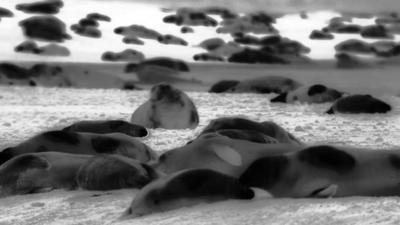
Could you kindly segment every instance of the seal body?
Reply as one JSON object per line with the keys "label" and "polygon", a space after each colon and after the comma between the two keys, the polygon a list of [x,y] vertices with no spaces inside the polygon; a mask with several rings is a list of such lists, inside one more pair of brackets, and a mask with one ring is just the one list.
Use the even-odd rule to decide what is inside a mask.
{"label": "seal body", "polygon": [[190,98],[182,91],[168,84],[162,83],[152,87],[150,95],[151,95],[150,99],[136,109],[131,118],[132,123],[141,125],[148,128],[180,129],[194,129],[199,123],[199,116],[196,107]]}
{"label": "seal body", "polygon": [[392,107],[387,103],[383,101],[373,97],[370,95],[353,95],[338,99],[326,113],[331,114],[338,113],[336,112],[343,113],[386,113],[391,111]]}
{"label": "seal body", "polygon": [[299,88],[293,91],[283,93],[272,99],[271,98],[271,102],[277,102],[292,103],[296,102],[307,103],[319,103],[332,102],[341,97],[342,97],[343,93],[335,89],[329,88],[324,85],[319,84],[315,84],[315,85],[299,87]]}
{"label": "seal body", "polygon": [[270,156],[298,150],[302,148],[298,145],[286,144],[263,144],[240,140],[233,139],[214,133],[209,133],[202,136],[191,143],[181,147],[170,150],[162,154],[157,162],[151,165],[156,169],[166,174],[170,174],[187,169],[198,168],[211,169],[228,175],[234,177],[239,177],[253,161],[266,156]]}
{"label": "seal body", "polygon": [[148,135],[148,132],[146,128],[140,125],[130,123],[126,121],[120,120],[86,120],[84,121],[79,121],[69,126],[64,128],[63,131],[81,132],[85,132],[101,134],[114,133],[122,133],[134,137],[144,137]]}
{"label": "seal body", "polygon": [[34,136],[31,138],[15,146],[3,150],[0,154],[0,162],[3,163],[12,157],[26,153],[45,152],[52,151],[76,154],[86,154],[90,155],[105,154],[119,154],[145,162],[156,159],[157,157],[153,150],[138,139],[131,137],[121,133],[101,134],[83,133],[64,131],[48,131]]}
{"label": "seal body", "polygon": [[329,146],[312,146],[297,152],[262,158],[255,161],[241,176],[240,180],[243,184],[264,189],[276,197],[336,197],[359,196],[385,196],[400,195],[399,183],[400,175],[400,154],[398,150],[389,150],[381,151]]}
{"label": "seal body", "polygon": [[231,199],[252,199],[254,196],[254,192],[249,188],[239,183],[237,179],[231,177],[212,170],[202,169],[194,169],[179,172],[155,181],[146,186],[137,194],[126,212],[125,211],[124,217],[131,218],[137,217],[157,212],[161,212],[178,208],[185,206],[190,206],[204,202],[213,202]]}
{"label": "seal body", "polygon": [[279,142],[282,143],[303,144],[299,140],[290,133],[280,126],[274,122],[270,121],[258,122],[243,118],[239,117],[222,117],[213,120],[205,127],[201,133],[202,134],[213,132],[220,130],[231,129],[243,130],[252,131],[258,132],[275,139]]}

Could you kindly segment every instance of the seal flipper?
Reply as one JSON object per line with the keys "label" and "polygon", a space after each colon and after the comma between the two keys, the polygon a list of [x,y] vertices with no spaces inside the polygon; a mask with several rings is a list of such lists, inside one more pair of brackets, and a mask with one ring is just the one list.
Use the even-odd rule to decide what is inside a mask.
{"label": "seal flipper", "polygon": [[337,184],[331,184],[326,187],[318,189],[312,192],[309,196],[309,197],[326,198],[330,198],[335,196],[337,192],[338,186]]}

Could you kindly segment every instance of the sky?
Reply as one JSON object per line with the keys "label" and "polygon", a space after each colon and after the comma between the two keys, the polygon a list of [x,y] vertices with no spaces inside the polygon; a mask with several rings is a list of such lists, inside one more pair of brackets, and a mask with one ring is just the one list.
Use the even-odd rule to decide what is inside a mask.
{"label": "sky", "polygon": [[[104,36],[100,39],[96,39],[79,36],[69,30],[67,31],[74,38],[61,44],[71,49],[71,57],[48,57],[14,52],[14,47],[25,40],[21,29],[18,25],[19,21],[32,16],[32,14],[26,14],[14,9],[15,5],[19,3],[34,2],[27,0],[0,0],[0,5],[13,10],[15,17],[11,18],[3,18],[0,22],[0,60],[37,60],[60,61],[93,62],[100,62],[101,55],[106,51],[119,52],[129,48],[144,52],[147,58],[158,56],[168,56],[191,61],[194,54],[205,52],[196,46],[202,41],[209,38],[220,37],[228,41],[232,39],[230,35],[216,33],[215,28],[209,27],[194,27],[195,33],[189,34],[181,34],[179,26],[162,22],[163,17],[170,14],[161,11],[159,2],[154,0],[146,1],[147,5],[141,1],[123,0],[64,0],[64,6],[57,16],[66,23],[68,28],[89,13],[94,12],[104,13],[112,18],[112,23],[100,22],[100,29]],[[350,38],[360,38],[360,35],[336,35],[334,41],[321,41],[311,40],[307,37],[313,29],[320,29],[326,25],[329,19],[340,14],[330,11],[318,11],[309,13],[309,19],[305,20],[301,19],[298,13],[290,14],[278,19],[275,27],[279,29],[281,35],[297,40],[313,50],[308,56],[312,58],[325,59],[333,58],[335,44]],[[114,34],[113,30],[119,26],[128,26],[133,24],[139,24],[158,31],[163,34],[173,34],[181,37],[189,42],[189,46],[163,45],[153,40],[145,40],[145,46],[123,44],[121,35]],[[248,1],[230,0],[231,5],[236,6],[243,3],[248,6],[267,5],[274,1],[260,1],[254,0]],[[374,19],[360,19],[352,21],[364,25],[373,24]],[[189,0],[163,1],[166,5],[167,2],[182,3],[193,2]],[[226,0],[213,0],[218,4],[226,3]],[[314,0],[299,0],[306,3]],[[38,42],[41,47],[46,42]],[[209,1],[203,0],[203,5]],[[214,18],[220,21],[219,16]],[[383,2],[390,0],[379,0]],[[371,42],[374,40],[366,40]]]}

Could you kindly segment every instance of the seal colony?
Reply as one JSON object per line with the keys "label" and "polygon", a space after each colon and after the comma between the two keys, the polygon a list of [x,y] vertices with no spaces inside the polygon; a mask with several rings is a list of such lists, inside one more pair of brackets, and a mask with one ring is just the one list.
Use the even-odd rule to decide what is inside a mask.
{"label": "seal colony", "polygon": [[[63,0],[42,1],[16,4],[5,4],[27,17],[19,22],[10,9],[0,7],[0,18],[11,20],[24,35],[24,41],[15,46],[15,53],[22,58],[28,53],[43,59],[47,56],[63,57],[67,60],[80,55],[86,46],[81,46],[80,40],[91,39],[100,43],[95,54],[90,54],[95,61],[127,62],[121,65],[126,68],[122,75],[134,75],[144,84],[155,84],[166,80],[173,83],[186,82],[197,85],[200,81],[187,79],[181,75],[181,69],[155,63],[148,64],[155,52],[147,46],[155,44],[157,58],[169,58],[158,54],[164,51],[167,55],[173,51],[180,52],[179,48],[192,53],[185,58],[191,61],[213,61],[223,64],[237,63],[254,64],[282,64],[303,65],[311,63],[322,64],[320,60],[308,58],[308,53],[313,52],[310,47],[328,40],[337,39],[342,34],[352,35],[349,39],[341,41],[332,50],[332,60],[337,63],[334,67],[346,69],[366,67],[395,62],[400,53],[400,46],[393,38],[399,33],[398,12],[369,14],[368,18],[377,18],[367,24],[358,24],[352,20],[361,16],[342,12],[343,16],[327,17],[324,25],[309,31],[312,46],[306,46],[298,40],[293,40],[279,31],[281,20],[286,22],[286,18],[281,14],[262,11],[244,13],[221,7],[192,8],[186,7],[160,11],[161,17],[153,23],[135,24],[117,23],[118,19],[96,12],[77,15],[72,24],[63,20],[66,12],[70,11],[73,4],[64,4]],[[257,93],[277,93],[293,91],[299,84],[283,79],[275,79],[271,73],[269,78],[260,78],[238,81],[236,87],[228,88],[229,92],[238,93],[248,92]],[[70,72],[70,65],[56,64],[64,70],[58,75],[66,79],[72,79],[67,86],[80,87],[82,79],[90,72],[84,69],[83,73]],[[126,83],[137,81],[129,76],[117,77],[115,82],[105,82],[105,84],[82,84],[87,88],[117,88],[124,89]],[[59,86],[57,83],[46,84],[41,82],[26,80],[11,79],[4,73],[0,73],[0,83],[7,85],[33,85],[32,82],[39,86]],[[158,28],[164,24],[176,32],[164,33]],[[112,49],[104,49],[115,44],[121,44],[125,46],[116,52]],[[110,45],[101,42],[110,41],[110,36],[121,37]],[[10,35],[16,32],[2,32],[8,35],[2,37],[6,40],[16,37]],[[370,55],[374,60],[366,60],[357,54]],[[194,31],[198,37],[208,33],[203,39],[192,39]],[[306,20],[304,12],[298,13],[304,21],[299,21],[299,25]],[[230,86],[229,82],[222,84],[221,88]],[[90,81],[98,81],[95,75]],[[138,20],[126,18],[128,22]],[[371,43],[364,39],[373,39]],[[264,79],[270,80],[266,85]],[[173,49],[171,45],[179,45]],[[118,13],[111,16],[119,17]],[[111,29],[105,27],[111,24]],[[140,47],[140,51],[133,47]],[[285,81],[287,85],[280,85]],[[101,71],[89,71],[95,73]],[[82,67],[78,65],[75,69]]]}
{"label": "seal colony", "polygon": [[[124,188],[138,189],[131,203],[121,215],[121,219],[128,219],[200,204],[205,204],[232,199],[247,201],[257,197],[253,188],[261,189],[271,197],[280,198],[315,198],[361,196],[400,196],[398,185],[400,166],[400,152],[393,150],[379,152],[342,146],[318,145],[308,145],[274,121],[258,121],[239,116],[219,117],[212,120],[191,140],[182,146],[164,151],[159,155],[141,140],[151,134],[151,129],[195,129],[199,123],[199,116],[195,103],[186,93],[167,83],[159,83],[150,89],[150,99],[135,109],[130,122],[123,120],[82,120],[66,125],[58,130],[48,130],[40,132],[21,142],[0,151],[0,197],[45,192],[55,189],[75,190],[80,189],[104,191]],[[272,104],[292,103],[299,101],[309,104],[333,102],[327,113],[368,113],[385,112],[391,109],[388,104],[369,95],[351,95],[321,84],[303,85],[291,79],[282,78],[282,82],[277,82],[276,76],[263,79],[265,87],[269,87],[267,92],[277,92],[271,99]],[[268,84],[268,80],[273,81],[274,88]],[[293,89],[292,83],[300,86]]]}
{"label": "seal colony", "polygon": [[[235,199],[249,201],[256,197],[253,188],[260,188],[277,198],[315,198],[361,196],[400,196],[400,154],[397,149],[378,152],[340,146],[321,145],[313,146],[308,145],[274,121],[256,121],[240,117],[220,117],[213,120],[192,140],[185,145],[172,149],[166,149],[160,156],[141,140],[150,134],[147,129],[196,129],[200,122],[200,117],[194,100],[187,94],[168,83],[161,83],[151,87],[149,99],[133,111],[130,121],[118,120],[95,121],[91,120],[78,121],[59,130],[46,130],[0,152],[0,196],[21,195],[63,189],[109,190],[127,188],[139,190],[121,218],[128,219],[199,204]],[[304,56],[311,49],[296,41],[279,35],[273,25],[276,18],[265,13],[252,13],[244,16],[219,8],[195,10],[186,8],[164,17],[163,22],[182,26],[182,33],[195,32],[190,26],[219,26],[218,22],[207,14],[219,15],[223,20],[216,32],[232,34],[234,41],[226,43],[220,39],[210,39],[202,42],[197,46],[207,51],[193,56],[195,60],[212,60],[236,63],[262,63],[287,64],[297,60],[308,61]],[[277,94],[269,100],[275,104],[302,102],[310,104],[331,102],[325,114],[348,113],[388,113],[392,108],[389,104],[370,95],[357,93],[346,93],[324,84],[303,84],[290,77],[270,75],[242,80],[222,80],[211,86],[209,93],[242,93]],[[185,62],[164,57],[146,59],[145,54],[134,49],[128,49],[121,52],[106,51],[101,58],[108,61],[128,61],[124,73],[135,73],[141,82],[151,84],[166,80],[172,82],[191,82],[180,73],[191,71]],[[16,46],[15,51],[46,55],[70,55],[69,49],[57,44],[38,46],[35,41],[55,42],[62,43],[72,39],[64,22],[52,15],[29,17],[19,23],[24,35],[31,39]],[[364,65],[360,59],[347,53],[369,53],[387,57],[399,55],[398,44],[377,42],[370,44],[352,40],[348,40],[336,46],[337,68],[357,68]],[[125,44],[145,45],[142,39],[150,39],[164,45],[189,46],[185,39],[169,34],[163,34],[140,25],[133,25],[115,28],[114,33],[122,36]],[[4,62],[0,67],[0,71],[4,81],[11,85],[18,84],[41,85],[37,78],[48,73],[55,76],[62,73],[62,68],[49,68],[45,65],[22,68]],[[392,38],[383,25],[361,26],[343,23],[340,19],[330,21],[329,26],[313,32],[310,39],[333,39],[332,33],[360,33],[361,37]],[[91,13],[69,28],[72,32],[86,37],[101,38],[98,21],[111,22],[111,17],[97,13]],[[30,13],[57,14],[64,4],[58,1],[21,4],[15,9]],[[72,86],[71,82],[63,79],[61,74],[57,86]],[[259,39],[249,33],[270,35]],[[260,47],[255,49],[247,45]]]}

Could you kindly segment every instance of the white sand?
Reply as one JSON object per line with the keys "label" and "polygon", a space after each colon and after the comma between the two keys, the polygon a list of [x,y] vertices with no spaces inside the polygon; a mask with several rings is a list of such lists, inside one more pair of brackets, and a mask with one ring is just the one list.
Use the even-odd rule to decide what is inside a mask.
{"label": "white sand", "polygon": [[[274,120],[303,141],[312,144],[319,143],[342,144],[372,148],[379,150],[400,146],[400,97],[378,96],[392,104],[395,110],[386,115],[338,115],[332,116],[323,114],[330,104],[312,105],[294,105],[270,104],[267,95],[242,94],[238,95],[230,94],[217,95],[197,92],[189,92],[198,108],[200,116],[200,126],[194,130],[171,131],[159,129],[151,131],[151,135],[143,141],[159,152],[182,145],[195,136],[212,119],[220,116],[245,115],[254,120]],[[249,201],[229,201],[212,204],[206,204],[153,215],[139,219],[121,221],[117,224],[283,224],[400,224],[400,197],[378,198],[353,197],[334,199],[275,199],[259,198]],[[77,120],[88,119],[128,119],[135,108],[148,97],[147,91],[128,91],[95,89],[91,90],[75,89],[4,87],[0,87],[0,149],[14,144],[44,130],[64,126]],[[102,192],[72,191],[57,190],[49,193],[10,197],[0,200],[0,224],[114,224],[116,220],[127,207],[135,195],[136,190],[125,190],[106,192],[111,194],[91,197],[92,194]]]}

